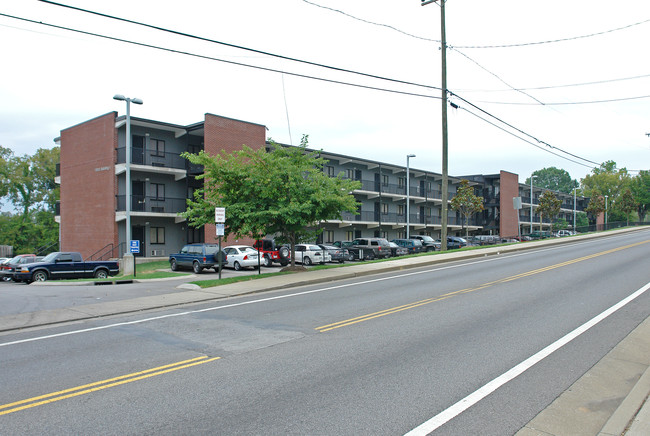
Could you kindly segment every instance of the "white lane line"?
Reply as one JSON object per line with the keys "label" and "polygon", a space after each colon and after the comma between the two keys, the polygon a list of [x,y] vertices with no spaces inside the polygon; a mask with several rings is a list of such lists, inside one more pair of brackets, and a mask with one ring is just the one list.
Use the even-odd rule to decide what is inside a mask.
{"label": "white lane line", "polygon": [[553,343],[496,378],[432,418],[405,434],[405,436],[423,436],[429,434],[483,399],[502,386],[515,378],[536,364],[576,338],[629,303],[637,298],[650,289],[650,282],[632,294]]}
{"label": "white lane line", "polygon": [[174,317],[230,308],[247,305],[300,296],[343,288],[412,276],[468,266],[488,262],[510,259],[514,257],[528,256],[543,251],[549,251],[559,249],[567,246],[558,246],[529,251],[521,253],[505,254],[502,256],[490,256],[484,259],[468,262],[459,261],[460,263],[419,271],[404,273],[382,278],[372,279],[340,285],[283,295],[253,300],[208,308],[163,315],[159,316],[89,328],[19,340],[4,343],[0,343],[0,348],[6,346],[15,345],[49,339],[102,330],[118,327],[143,323]]}

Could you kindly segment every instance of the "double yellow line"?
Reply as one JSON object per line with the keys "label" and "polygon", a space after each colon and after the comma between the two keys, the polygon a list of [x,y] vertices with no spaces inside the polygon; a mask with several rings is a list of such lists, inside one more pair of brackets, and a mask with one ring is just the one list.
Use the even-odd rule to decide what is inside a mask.
{"label": "double yellow line", "polygon": [[456,291],[430,298],[368,314],[326,325],[321,326],[314,328],[319,332],[325,332],[378,318],[443,300],[456,296],[484,289],[488,287],[512,281],[548,271],[616,252],[650,242],[647,240],[625,246],[612,249],[541,268],[490,282],[471,288]]}
{"label": "double yellow line", "polygon": [[208,356],[203,356],[137,372],[96,382],[30,398],[16,402],[0,405],[0,415],[5,415],[27,409],[59,401],[113,387],[156,376],[210,362],[220,359],[220,357],[209,358]]}

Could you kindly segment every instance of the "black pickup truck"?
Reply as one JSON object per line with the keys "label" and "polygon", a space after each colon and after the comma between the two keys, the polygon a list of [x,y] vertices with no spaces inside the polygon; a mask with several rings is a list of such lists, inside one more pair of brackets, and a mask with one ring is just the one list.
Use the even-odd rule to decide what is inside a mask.
{"label": "black pickup truck", "polygon": [[84,262],[79,252],[53,252],[44,257],[42,261],[23,265],[15,271],[13,279],[16,281],[30,283],[34,281],[45,281],[51,279],[57,279],[96,278],[105,278],[118,274],[119,270],[118,262],[114,261],[92,261]]}

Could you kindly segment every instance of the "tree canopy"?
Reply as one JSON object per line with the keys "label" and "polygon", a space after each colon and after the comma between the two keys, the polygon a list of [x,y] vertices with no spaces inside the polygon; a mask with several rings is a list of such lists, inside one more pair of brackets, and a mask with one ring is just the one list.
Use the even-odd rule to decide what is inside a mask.
{"label": "tree canopy", "polygon": [[650,170],[641,170],[638,175],[631,180],[630,188],[637,205],[637,212],[639,217],[639,221],[644,222],[647,211],[650,209]]}
{"label": "tree canopy", "polygon": [[451,200],[450,205],[452,209],[457,211],[463,215],[466,232],[466,236],[469,234],[468,221],[473,214],[484,210],[484,198],[474,195],[474,188],[470,186],[468,180],[462,179],[459,187],[458,187],[456,195]]}
{"label": "tree canopy", "polygon": [[551,222],[551,230],[553,227],[552,221],[559,213],[561,205],[561,201],[557,198],[553,192],[549,191],[545,191],[540,195],[537,210],[540,216],[540,231],[541,229],[541,221],[543,217],[549,218]]}
{"label": "tree canopy", "polygon": [[[535,186],[551,190],[569,194],[572,193],[573,189],[578,187],[579,185],[577,180],[571,178],[569,174],[566,170],[552,167],[534,171],[531,175],[536,177],[534,181]],[[530,177],[526,179],[526,184],[530,186]]]}
{"label": "tree canopy", "polygon": [[292,244],[292,265],[295,257],[295,243],[315,237],[319,230],[314,226],[320,221],[341,218],[343,212],[356,213],[358,205],[351,192],[361,186],[359,182],[337,177],[330,177],[322,171],[326,161],[316,152],[307,151],[308,137],[304,136],[299,147],[285,147],[272,142],[269,151],[262,149],[254,150],[247,146],[231,153],[221,152],[214,157],[202,151],[198,154],[183,154],[191,163],[204,165],[204,175],[196,177],[205,179],[203,188],[195,192],[194,199],[188,200],[188,207],[184,215],[190,224],[197,227],[214,222],[214,207],[226,207],[225,235],[260,237],[271,233]]}

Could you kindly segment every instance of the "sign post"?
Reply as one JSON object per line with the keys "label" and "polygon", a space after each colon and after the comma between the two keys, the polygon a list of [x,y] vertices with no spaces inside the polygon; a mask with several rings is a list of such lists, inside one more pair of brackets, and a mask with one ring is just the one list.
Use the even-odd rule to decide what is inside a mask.
{"label": "sign post", "polygon": [[222,207],[215,207],[215,220],[216,234],[218,237],[218,247],[217,260],[218,264],[219,280],[221,279],[222,264],[222,260],[221,239],[225,232],[226,209]]}
{"label": "sign post", "polygon": [[[129,241],[130,253],[135,254],[141,253],[140,252],[140,241],[138,240],[131,240]],[[134,255],[133,257],[134,260],[133,265],[133,274],[135,278],[136,276],[136,260]]]}

